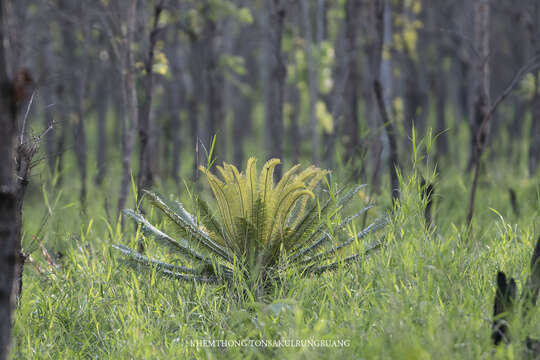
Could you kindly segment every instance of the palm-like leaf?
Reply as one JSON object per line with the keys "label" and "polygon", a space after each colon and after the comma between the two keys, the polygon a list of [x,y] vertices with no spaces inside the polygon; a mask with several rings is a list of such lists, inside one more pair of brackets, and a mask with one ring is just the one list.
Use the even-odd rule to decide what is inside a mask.
{"label": "palm-like leaf", "polygon": [[[344,231],[356,218],[372,208],[371,204],[343,219],[341,215],[346,206],[365,185],[355,186],[340,197],[332,196],[322,202],[315,194],[317,188],[328,172],[312,166],[300,171],[300,165],[294,166],[286,172],[278,183],[274,184],[274,170],[281,162],[277,159],[268,160],[257,176],[255,158],[249,158],[245,172],[239,172],[233,165],[227,164],[217,167],[221,179],[202,166],[201,171],[205,174],[216,201],[216,214],[212,212],[210,205],[200,198],[197,199],[199,218],[189,213],[182,204],[170,201],[155,192],[145,191],[152,204],[167,216],[180,230],[181,239],[174,239],[154,226],[140,214],[127,209],[123,213],[137,222],[144,234],[153,236],[157,242],[168,247],[196,265],[191,267],[168,264],[145,256],[121,245],[114,246],[134,264],[155,268],[167,276],[186,280],[211,282],[232,279],[235,269],[243,269],[241,273],[253,278],[256,284],[264,283],[265,279],[274,277],[272,273],[284,268],[294,268],[305,274],[319,273],[336,268],[340,261],[336,259],[343,249],[384,226],[387,222],[381,221],[372,224],[352,237],[346,235]],[[360,255],[353,254],[344,258],[344,264],[358,259]],[[344,241],[332,241],[343,237]]]}

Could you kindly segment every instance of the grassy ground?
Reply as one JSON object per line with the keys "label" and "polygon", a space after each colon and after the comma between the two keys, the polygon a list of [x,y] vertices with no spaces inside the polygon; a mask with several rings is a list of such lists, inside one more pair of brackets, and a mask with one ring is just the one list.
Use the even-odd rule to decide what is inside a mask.
{"label": "grassy ground", "polygon": [[[283,284],[272,289],[271,301],[236,301],[225,286],[194,285],[161,278],[155,273],[137,272],[120,264],[120,256],[111,249],[113,242],[136,246],[131,224],[122,232],[115,225],[114,211],[118,176],[110,173],[104,190],[90,187],[86,215],[77,202],[77,182],[68,176],[60,192],[50,185],[38,186],[46,177],[36,178],[25,203],[25,248],[33,251],[33,261],[25,267],[23,295],[16,313],[12,353],[13,359],[69,359],[88,358],[111,359],[215,359],[276,358],[299,359],[457,359],[493,358],[494,349],[489,340],[496,272],[502,270],[516,278],[521,289],[528,273],[528,265],[538,232],[539,201],[537,180],[518,176],[510,165],[493,166],[488,172],[490,183],[481,185],[472,235],[468,239],[463,227],[470,179],[462,176],[461,166],[449,166],[437,177],[433,228],[426,232],[417,173],[428,174],[417,165],[402,180],[402,201],[389,226],[364,241],[369,242],[385,236],[387,245],[353,265],[340,267],[337,271],[309,278],[288,274]],[[194,347],[192,340],[257,340],[341,340],[344,346],[265,347],[261,346]],[[497,350],[495,358],[507,359],[520,358],[523,350],[519,341],[527,336],[540,337],[540,312],[537,308],[531,321],[513,326],[514,344]],[[384,215],[389,207],[388,193],[373,198],[378,204],[369,219]],[[512,211],[507,193],[508,185],[516,188],[521,214],[518,218]],[[45,246],[54,258],[59,251],[58,267],[49,265],[36,242]],[[182,185],[162,185],[164,192],[178,192]],[[355,202],[360,207],[369,194],[364,192]],[[44,212],[48,215],[47,223],[41,227]],[[184,201],[188,198],[183,190],[178,196]],[[106,197],[110,206],[109,215],[105,209]],[[76,174],[74,165],[65,172]]]}

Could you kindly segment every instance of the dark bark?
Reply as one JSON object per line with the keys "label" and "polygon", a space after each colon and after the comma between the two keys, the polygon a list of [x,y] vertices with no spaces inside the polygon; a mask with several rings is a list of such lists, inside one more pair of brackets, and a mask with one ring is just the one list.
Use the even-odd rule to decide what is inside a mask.
{"label": "dark bark", "polygon": [[469,62],[464,59],[460,58],[458,61],[458,77],[459,79],[457,89],[457,95],[459,108],[461,116],[465,119],[470,119],[471,108],[470,97],[471,97],[470,92],[469,81],[471,70],[471,66]]}
{"label": "dark bark", "polygon": [[64,156],[66,149],[67,127],[66,123],[65,108],[66,107],[62,102],[64,95],[64,87],[62,84],[58,84],[55,90],[57,100],[59,100],[58,108],[59,124],[61,124],[58,128],[56,143],[56,155],[55,172],[57,181],[56,182],[56,186],[59,187],[63,184],[63,178]]}
{"label": "dark bark", "polygon": [[17,196],[15,174],[15,148],[17,133],[16,108],[14,86],[8,77],[7,68],[7,61],[4,50],[5,37],[4,28],[4,1],[0,1],[0,90],[1,94],[0,101],[0,139],[0,360],[6,359],[8,355],[11,336],[11,329],[12,315],[15,303],[14,286],[16,279],[16,267],[18,260],[17,249],[20,245],[20,214],[17,208]]}
{"label": "dark bark", "polygon": [[172,141],[171,174],[176,183],[179,179],[180,166],[182,145],[181,134],[182,127],[181,126],[179,104],[183,103],[183,99],[178,88],[177,84],[170,84],[168,96],[169,102],[169,107],[170,125]]}
{"label": "dark bark", "polygon": [[0,265],[0,359],[3,360],[7,358],[11,335],[11,322],[14,305],[13,291],[15,278],[15,266],[17,262],[16,250],[18,241],[20,243],[19,214],[17,210],[14,171],[14,153],[17,130],[16,115],[14,99],[13,85],[8,78],[6,68],[6,61],[3,44],[4,39],[3,26],[3,11],[4,1],[0,1],[0,50],[0,88],[1,92],[0,105],[0,144]]}
{"label": "dark bark", "polygon": [[102,96],[109,93],[108,78],[109,74],[107,70],[105,70],[104,75],[96,87],[96,92],[94,96],[97,114],[97,152],[96,157],[97,167],[97,171],[95,179],[95,184],[101,186],[107,173],[107,121],[108,103],[109,105],[108,96]]}
{"label": "dark bark", "polygon": [[151,110],[153,95],[153,66],[155,54],[155,47],[159,31],[158,26],[159,19],[163,9],[163,0],[159,0],[154,9],[152,26],[150,31],[149,38],[148,52],[145,63],[144,91],[145,95],[139,118],[138,128],[139,140],[139,169],[137,185],[138,185],[138,197],[140,198],[143,190],[151,187],[153,183],[153,178],[151,136],[152,132]]}
{"label": "dark bark", "polygon": [[478,53],[475,64],[474,87],[473,113],[469,123],[471,136],[469,169],[473,169],[480,158],[480,151],[487,139],[489,131],[489,122],[482,126],[490,107],[490,99],[489,95],[490,83],[490,50],[489,46],[490,36],[490,0],[476,0],[474,5],[475,25],[475,47]]}
{"label": "dark bark", "polygon": [[193,94],[191,94],[188,103],[188,107],[190,122],[190,133],[192,141],[193,148],[192,149],[193,153],[192,174],[192,179],[193,183],[197,183],[199,176],[199,172],[198,168],[200,164],[199,141],[199,125],[198,121],[199,115],[199,105]]}
{"label": "dark bark", "polygon": [[201,165],[201,151],[199,150],[200,146],[200,128],[199,123],[201,119],[200,110],[201,105],[199,100],[204,98],[204,91],[202,86],[204,51],[203,49],[204,45],[195,33],[190,33],[188,34],[190,41],[190,57],[189,61],[191,86],[188,102],[188,108],[190,123],[190,133],[192,141],[193,160],[192,173],[192,181],[196,184],[199,177],[199,165]]}
{"label": "dark bark", "polygon": [[[513,103],[514,101],[513,108],[514,108],[512,120],[509,124],[507,131],[511,139],[523,139],[523,124],[527,108],[528,102],[524,102],[521,98],[515,97]],[[522,151],[517,141],[513,140],[511,143],[511,148],[510,150],[512,154],[511,162],[516,165],[516,167],[520,164],[522,157]]]}
{"label": "dark bark", "polygon": [[[74,71],[65,67],[63,74],[65,89],[74,94],[73,98],[70,97],[64,100],[73,99],[72,102],[66,101],[67,105],[62,108],[68,112],[63,114],[70,122],[73,139],[73,147],[80,176],[81,184],[79,200],[83,209],[85,208],[86,198],[87,172],[87,154],[84,100],[85,102],[89,63],[88,54],[89,30],[89,26],[86,22],[84,10],[80,4],[74,5],[65,0],[61,0],[58,5],[60,10],[64,13],[74,14],[74,16],[81,25],[83,38],[82,42],[78,45],[73,29],[73,25],[70,20],[63,19],[62,24],[62,38],[65,43],[63,50],[63,58],[66,63],[79,65],[79,71]],[[77,56],[77,48],[81,50],[81,55]]]}
{"label": "dark bark", "polygon": [[497,288],[494,303],[493,315],[494,319],[492,326],[492,333],[491,337],[494,344],[497,345],[503,341],[506,343],[510,343],[510,335],[508,323],[508,319],[513,309],[514,301],[515,303],[517,289],[515,280],[512,277],[508,282],[504,272],[498,272],[497,277]]}
{"label": "dark bark", "polygon": [[422,201],[425,201],[426,205],[424,211],[424,216],[426,229],[429,230],[431,226],[432,222],[432,212],[433,198],[434,188],[433,184],[427,183],[422,179],[420,184]]}
{"label": "dark bark", "polygon": [[470,159],[468,168],[474,170],[473,181],[469,200],[469,204],[466,222],[468,227],[471,224],[474,212],[475,197],[480,173],[481,156],[488,136],[490,115],[490,99],[489,95],[490,83],[490,67],[489,58],[490,54],[489,47],[490,0],[476,0],[474,5],[475,23],[475,44],[478,54],[476,59],[475,74],[474,78],[475,82],[474,90],[475,94],[473,105],[473,113],[469,123],[471,131],[471,140]]}

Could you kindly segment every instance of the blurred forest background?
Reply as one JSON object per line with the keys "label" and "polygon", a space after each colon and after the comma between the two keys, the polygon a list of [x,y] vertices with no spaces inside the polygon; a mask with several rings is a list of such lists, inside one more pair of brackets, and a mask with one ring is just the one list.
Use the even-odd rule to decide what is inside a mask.
{"label": "blurred forest background", "polygon": [[18,116],[26,120],[22,130],[39,137],[41,130],[51,127],[42,138],[43,159],[57,184],[78,172],[80,201],[84,209],[90,184],[118,190],[118,197],[109,206],[119,209],[124,208],[133,177],[140,189],[170,182],[197,181],[199,164],[204,164],[215,134],[215,155],[217,162],[226,161],[242,167],[248,156],[278,157],[290,162],[308,161],[329,169],[342,168],[379,190],[388,173],[395,190],[395,168],[405,167],[411,161],[412,137],[436,139],[428,157],[439,163],[439,170],[455,165],[464,173],[474,169],[481,155],[504,160],[519,174],[535,176],[540,158],[540,92],[537,68],[540,30],[540,4],[534,0],[507,1],[501,0],[450,1],[434,0],[111,0],[89,1],[54,0],[22,0],[5,2],[7,65],[27,89]]}
{"label": "blurred forest background", "polygon": [[[510,277],[523,278],[538,227],[540,187],[540,0],[0,0],[0,275],[0,360],[5,358],[14,308],[14,358],[77,358],[81,357],[142,358],[183,358],[189,349],[177,350],[177,340],[223,336],[222,326],[233,339],[273,333],[305,337],[319,335],[330,328],[334,338],[354,337],[348,356],[396,358],[425,351],[437,358],[483,358],[493,356],[489,332],[495,271],[507,271]],[[263,311],[248,317],[232,310],[218,288],[191,288],[171,282],[140,281],[131,272],[117,271],[111,243],[144,247],[119,219],[122,208],[138,208],[143,188],[162,191],[187,204],[205,183],[198,166],[229,162],[242,169],[252,155],[262,164],[269,158],[280,158],[286,169],[295,163],[312,164],[331,170],[330,185],[369,184],[354,200],[364,206],[374,204],[391,219],[380,254],[341,270],[322,286],[318,279],[296,280],[282,296],[300,304],[266,318]],[[532,314],[530,324],[516,326],[517,339],[539,333],[538,313]],[[379,217],[372,211],[361,218],[364,224]],[[242,360],[250,349],[236,349]],[[328,359],[331,348],[318,357]],[[495,304],[495,321],[501,312]]]}

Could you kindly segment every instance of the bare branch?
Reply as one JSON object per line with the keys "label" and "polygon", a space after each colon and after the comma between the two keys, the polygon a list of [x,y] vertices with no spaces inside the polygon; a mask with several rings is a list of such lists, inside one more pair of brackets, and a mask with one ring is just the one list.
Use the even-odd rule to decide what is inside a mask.
{"label": "bare branch", "polygon": [[22,127],[20,134],[20,144],[22,145],[24,141],[24,135],[26,131],[26,126],[27,120],[31,107],[32,106],[35,93],[35,91],[33,91],[28,104],[23,120]]}

